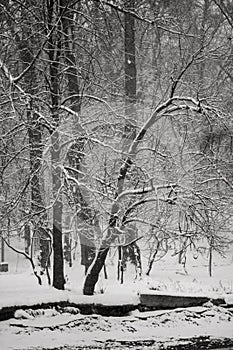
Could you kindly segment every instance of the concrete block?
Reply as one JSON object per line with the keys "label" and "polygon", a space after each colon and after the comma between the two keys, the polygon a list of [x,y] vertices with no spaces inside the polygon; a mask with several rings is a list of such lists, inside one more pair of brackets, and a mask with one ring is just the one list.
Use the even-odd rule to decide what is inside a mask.
{"label": "concrete block", "polygon": [[0,272],[8,272],[8,263],[6,262],[1,262],[0,265]]}

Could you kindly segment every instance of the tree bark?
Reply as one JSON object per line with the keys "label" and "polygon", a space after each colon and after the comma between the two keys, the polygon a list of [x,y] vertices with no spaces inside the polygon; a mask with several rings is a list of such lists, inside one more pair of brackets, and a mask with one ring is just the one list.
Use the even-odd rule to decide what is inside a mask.
{"label": "tree bark", "polygon": [[[136,107],[137,73],[136,68],[135,45],[135,20],[130,12],[126,12],[124,16],[124,26],[125,40],[124,44],[125,64],[125,73],[124,71],[125,79],[125,115],[126,119],[123,137],[122,151],[127,152],[129,148],[131,141],[135,138],[136,132],[137,116]],[[125,1],[126,10],[130,10],[132,11],[135,7],[135,0],[131,0],[129,1]]]}
{"label": "tree bark", "polygon": [[[134,16],[131,15],[130,12],[126,12],[124,16],[125,26],[125,41],[124,45],[125,55],[125,112],[126,122],[124,131],[122,148],[123,152],[127,152],[132,141],[136,135],[136,73],[135,50],[135,23]],[[119,209],[119,203],[113,203],[109,221],[109,227],[106,239],[102,243],[100,248],[96,255],[95,259],[90,267],[84,283],[83,292],[86,295],[93,295],[96,283],[97,283],[100,273],[105,263],[106,258],[110,248],[110,243],[117,237],[112,234],[117,222],[117,216]],[[126,174],[132,163],[132,160],[128,162],[127,166],[120,169],[117,184],[117,191],[114,197],[116,197],[123,191]],[[125,1],[126,10],[127,9],[133,10],[135,5],[135,0]]]}
{"label": "tree bark", "polygon": [[[74,6],[65,0],[61,0],[61,5],[65,10],[64,15],[62,18],[62,24],[64,35],[64,51],[68,67],[66,71],[67,82],[69,102],[71,108],[76,114],[73,119],[74,129],[74,139],[68,151],[67,157],[69,161],[70,167],[83,173],[87,172],[83,164],[85,160],[85,152],[86,138],[84,137],[85,133],[78,120],[78,115],[81,111],[81,101],[77,67],[75,53],[75,48],[71,39],[74,37],[74,24],[73,20],[74,12]],[[95,235],[100,229],[97,213],[91,206],[91,199],[88,192],[84,187],[80,188],[77,184],[73,184],[73,195],[77,213],[77,219],[81,226],[80,234],[79,235],[81,247],[81,262],[85,267],[85,273],[87,271],[94,258],[96,249],[95,242]],[[78,175],[78,171],[70,171],[72,176],[77,179],[84,178],[84,176]],[[86,227],[89,226],[88,235],[86,233]],[[94,223],[91,218],[95,217]],[[79,209],[81,206],[81,212]]]}
{"label": "tree bark", "polygon": [[83,291],[84,296],[85,295],[93,295],[94,293],[95,286],[98,281],[100,271],[101,271],[104,266],[105,261],[108,253],[109,251],[109,247],[105,247],[107,248],[103,248],[99,249],[98,253],[92,265],[88,271],[86,275]]}
{"label": "tree bark", "polygon": [[[31,203],[30,213],[31,215],[31,220],[33,224],[33,236],[37,236],[41,240],[40,228],[44,225],[47,226],[47,221],[48,221],[43,198],[41,192],[40,177],[39,170],[40,172],[43,150],[43,143],[42,141],[43,129],[39,121],[36,112],[36,105],[33,100],[33,97],[28,101],[27,108],[27,124],[29,148],[30,170]],[[22,38],[16,35],[17,42],[23,69],[24,70],[32,63],[34,58],[33,51],[33,35],[28,28],[23,26],[22,29]],[[33,64],[24,76],[24,84],[25,86],[24,91],[31,96],[35,96],[38,91],[38,79],[36,70]],[[42,256],[45,252],[43,248],[43,244],[40,244],[41,251],[39,260],[42,268],[44,268]],[[28,39],[29,34],[32,36]]]}
{"label": "tree bark", "polygon": [[[56,129],[51,136],[51,151],[52,173],[52,187],[54,204],[53,205],[53,227],[52,231],[53,241],[53,287],[63,290],[65,285],[64,271],[62,226],[62,174],[60,164],[60,137],[58,128],[60,124],[60,117],[59,113],[60,97],[59,83],[60,63],[62,39],[61,27],[61,23],[59,22],[56,32],[56,36],[50,35],[48,42],[48,53],[50,62],[49,66],[50,86],[51,109],[51,113]],[[55,9],[60,16],[62,9],[59,5],[56,9],[53,0],[47,3],[48,17],[48,28],[50,32],[54,22],[54,16],[56,16]]]}

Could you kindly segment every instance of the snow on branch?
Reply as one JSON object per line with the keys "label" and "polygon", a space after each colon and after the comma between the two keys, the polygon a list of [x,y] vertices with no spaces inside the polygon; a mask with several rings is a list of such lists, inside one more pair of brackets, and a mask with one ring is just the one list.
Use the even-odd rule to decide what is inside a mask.
{"label": "snow on branch", "polygon": [[155,191],[156,192],[161,189],[172,189],[178,186],[178,184],[177,183],[169,184],[154,186],[152,182],[151,185],[151,186],[144,187],[136,189],[128,190],[126,190],[119,194],[115,201],[118,202],[124,197],[130,195],[135,195],[144,194]]}
{"label": "snow on branch", "polygon": [[116,113],[114,109],[110,106],[108,102],[103,99],[93,95],[85,94],[74,94],[65,98],[62,102],[60,108],[65,110],[71,114],[72,114],[78,118],[80,118],[79,117],[78,113],[74,111],[66,106],[64,104],[71,99],[79,97],[80,98],[85,98],[93,100],[101,103],[105,105],[112,113],[118,117],[124,117]]}
{"label": "snow on branch", "polygon": [[0,71],[1,69],[3,73],[8,80],[10,84],[15,86],[22,94],[26,95],[26,94],[22,88],[18,86],[17,82],[16,82],[14,77],[11,74],[9,70],[5,64],[1,59],[0,57]]}
{"label": "snow on branch", "polygon": [[197,113],[204,113],[208,110],[208,106],[202,106],[200,101],[188,96],[173,96],[168,98],[165,102],[159,105],[153,112],[138,132],[134,139],[133,139],[128,152],[128,156],[122,166],[120,170],[121,173],[125,173],[130,167],[132,163],[132,159],[136,153],[139,144],[143,139],[148,130],[166,114],[164,113],[172,113],[175,111],[187,109],[193,111]]}
{"label": "snow on branch", "polygon": [[17,84],[27,73],[34,65],[37,60],[42,52],[45,46],[59,23],[65,12],[68,5],[67,4],[61,12],[53,26],[49,32],[46,36],[44,41],[41,45],[41,46],[37,52],[34,56],[32,60],[28,65],[18,76],[14,77],[11,74],[9,70],[1,59],[0,60],[0,68],[11,84],[17,87],[17,88],[20,92],[25,94],[25,93]]}
{"label": "snow on branch", "polygon": [[66,167],[61,166],[61,168],[63,172],[65,179],[65,181],[69,182],[70,181],[74,183],[79,187],[81,188],[85,188],[89,193],[94,193],[106,198],[109,199],[109,198],[110,197],[103,193],[88,186],[86,183],[82,182],[81,182],[76,178],[70,175],[68,171],[73,171],[80,174],[80,172],[79,172],[73,168],[69,167],[66,166]]}
{"label": "snow on branch", "polygon": [[[157,28],[159,28],[172,34],[179,35],[184,35],[187,37],[197,37],[197,35],[186,33],[184,33],[167,28],[161,25],[160,21],[164,19],[161,17],[157,17],[156,20],[151,20],[147,18],[141,16],[134,11],[122,7],[122,6],[114,4],[114,3],[109,1],[105,1],[101,0],[103,4],[108,6],[119,12],[126,14],[128,13],[136,19],[151,25],[155,25],[156,23]],[[96,2],[100,2],[100,0],[95,0]]]}

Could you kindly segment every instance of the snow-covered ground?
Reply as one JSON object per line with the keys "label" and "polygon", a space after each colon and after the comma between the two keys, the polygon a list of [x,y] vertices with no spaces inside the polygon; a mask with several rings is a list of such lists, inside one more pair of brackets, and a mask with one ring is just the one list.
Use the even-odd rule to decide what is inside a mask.
{"label": "snow-covered ground", "polygon": [[[0,322],[0,350],[17,349],[31,349],[39,346],[46,350],[67,345],[82,346],[86,349],[99,344],[109,344],[123,341],[156,340],[156,342],[167,342],[182,338],[186,339],[196,336],[208,336],[233,338],[233,314],[231,310],[216,306],[206,305],[207,306],[185,309],[167,310],[142,313],[136,310],[126,317],[106,317],[94,315],[88,316],[56,311],[38,315],[24,319],[16,318]],[[40,287],[27,262],[20,255],[10,262],[10,272],[0,274],[0,308],[17,305],[20,310],[21,305],[32,305],[50,302],[67,301],[75,303],[98,303],[115,305],[126,304],[139,304],[139,292],[147,292],[151,289],[175,295],[187,294],[192,295],[219,296],[224,297],[227,302],[233,304],[233,258],[230,252],[225,260],[215,255],[213,269],[213,277],[208,277],[208,260],[204,258],[194,259],[190,255],[186,265],[188,275],[174,257],[168,257],[155,263],[150,277],[144,276],[140,279],[135,279],[135,272],[133,266],[129,267],[125,276],[125,283],[121,286],[116,278],[116,267],[110,263],[106,266],[109,278],[105,280],[102,274],[94,296],[82,296],[82,289],[84,271],[77,260],[72,268],[66,267],[66,276],[67,282],[65,291],[58,291],[47,285],[45,276],[43,280],[44,284]]]}
{"label": "snow-covered ground", "polygon": [[17,320],[13,319],[1,322],[0,332],[1,350],[16,349],[32,349],[32,347],[40,347],[44,349],[51,349],[67,345],[74,346],[83,346],[85,349],[102,344],[110,343],[114,344],[124,341],[128,343],[149,340],[156,340],[156,343],[171,342],[175,342],[180,339],[188,339],[197,336],[212,336],[216,338],[222,337],[233,338],[233,315],[229,311],[217,307],[209,308],[198,307],[183,310],[169,311],[155,311],[142,314],[136,311],[129,316],[117,318],[115,317],[103,317],[99,315],[93,315],[89,316],[79,315],[62,314],[51,317],[41,316],[31,320]]}

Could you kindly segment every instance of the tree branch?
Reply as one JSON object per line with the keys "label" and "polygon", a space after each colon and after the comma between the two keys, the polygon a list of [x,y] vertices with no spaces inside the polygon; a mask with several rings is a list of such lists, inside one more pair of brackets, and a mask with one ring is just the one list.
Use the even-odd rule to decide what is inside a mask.
{"label": "tree branch", "polygon": [[42,285],[42,281],[40,276],[38,274],[36,270],[34,262],[32,258],[25,252],[21,250],[17,249],[8,243],[8,242],[3,236],[2,238],[3,240],[6,245],[15,252],[24,256],[31,264],[33,271],[33,272],[36,277],[38,281],[39,285]]}

